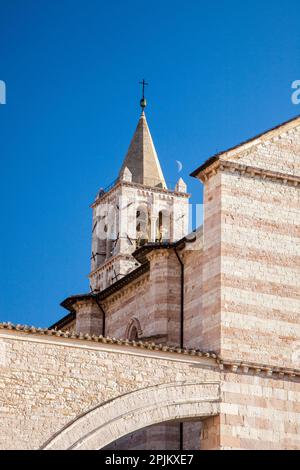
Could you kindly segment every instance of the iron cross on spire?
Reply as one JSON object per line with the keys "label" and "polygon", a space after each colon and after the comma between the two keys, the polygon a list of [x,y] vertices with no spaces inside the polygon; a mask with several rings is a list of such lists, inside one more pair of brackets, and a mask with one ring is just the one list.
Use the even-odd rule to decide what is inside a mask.
{"label": "iron cross on spire", "polygon": [[145,86],[149,85],[148,84],[145,80],[144,78],[143,80],[138,83],[142,85],[142,99],[144,99],[144,96]]}
{"label": "iron cross on spire", "polygon": [[142,108],[143,109],[145,108],[147,104],[144,94],[145,90],[145,86],[149,85],[148,84],[145,80],[144,78],[143,80],[138,83],[142,85],[142,99],[140,101],[140,105]]}

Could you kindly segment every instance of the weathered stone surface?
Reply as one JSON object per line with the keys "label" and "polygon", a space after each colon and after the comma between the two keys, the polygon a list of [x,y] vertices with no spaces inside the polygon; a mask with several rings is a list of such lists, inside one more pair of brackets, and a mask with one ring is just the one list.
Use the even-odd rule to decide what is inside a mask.
{"label": "weathered stone surface", "polygon": [[[0,367],[0,385],[1,395],[0,418],[0,449],[37,449],[69,423],[83,413],[87,413],[84,423],[80,422],[79,430],[83,432],[93,414],[89,415],[89,411],[96,407],[100,414],[93,422],[97,426],[106,420],[115,418],[116,427],[112,429],[108,426],[99,443],[98,436],[96,447],[108,444],[110,432],[113,440],[133,430],[158,422],[178,417],[201,416],[203,412],[209,413],[213,410],[206,404],[218,401],[218,381],[219,373],[215,360],[210,358],[151,350],[113,344],[108,344],[50,335],[32,334],[14,330],[0,330],[0,340],[2,355]],[[104,421],[101,406],[106,403]],[[122,422],[125,411],[127,427]]]}

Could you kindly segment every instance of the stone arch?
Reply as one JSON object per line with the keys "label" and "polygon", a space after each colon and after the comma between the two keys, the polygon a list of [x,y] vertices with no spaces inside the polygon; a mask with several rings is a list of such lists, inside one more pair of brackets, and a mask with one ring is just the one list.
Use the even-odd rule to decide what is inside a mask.
{"label": "stone arch", "polygon": [[148,242],[151,238],[151,225],[150,221],[149,210],[146,204],[140,204],[136,209],[136,241],[137,247],[138,247]]}
{"label": "stone arch", "polygon": [[[126,329],[125,336],[125,338],[131,340],[135,340],[143,334],[142,329],[139,321],[138,318],[134,317],[132,317]],[[136,335],[134,335],[134,332],[136,332]]]}
{"label": "stone arch", "polygon": [[155,385],[124,394],[99,405],[76,418],[48,440],[41,448],[47,450],[98,450],[126,435],[148,426],[155,424],[177,420],[182,421],[186,420],[199,419],[219,414],[220,391],[218,382],[205,382],[197,383],[181,382]]}

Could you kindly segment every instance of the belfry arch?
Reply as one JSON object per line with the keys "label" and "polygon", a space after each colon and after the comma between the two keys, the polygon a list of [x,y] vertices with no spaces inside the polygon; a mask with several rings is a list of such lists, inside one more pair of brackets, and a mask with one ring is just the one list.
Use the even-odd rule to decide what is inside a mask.
{"label": "belfry arch", "polygon": [[149,242],[148,241],[151,239],[151,225],[148,207],[146,205],[142,204],[137,207],[136,212],[136,245],[137,247]]}
{"label": "belfry arch", "polygon": [[98,450],[128,434],[155,424],[173,421],[197,420],[219,415],[219,408],[220,394],[218,382],[209,382],[195,383],[183,382],[181,383],[170,383],[147,387],[119,396],[97,406],[76,418],[48,440],[41,448],[45,450]]}
{"label": "belfry arch", "polygon": [[171,241],[171,223],[172,217],[170,211],[166,209],[161,209],[158,213],[158,215],[156,223],[156,241],[158,242],[162,242]]}

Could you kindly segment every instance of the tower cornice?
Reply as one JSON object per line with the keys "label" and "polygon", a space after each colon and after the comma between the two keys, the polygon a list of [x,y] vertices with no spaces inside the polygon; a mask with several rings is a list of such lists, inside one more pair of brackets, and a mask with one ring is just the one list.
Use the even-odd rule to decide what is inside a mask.
{"label": "tower cornice", "polygon": [[107,198],[108,198],[113,194],[115,190],[121,187],[128,187],[135,188],[147,191],[154,193],[170,195],[174,196],[174,195],[185,198],[190,198],[191,194],[189,193],[179,192],[171,189],[155,187],[133,182],[130,182],[119,180],[109,191],[105,193],[100,197],[99,197],[89,206],[92,208],[96,207],[99,203],[103,204]]}

